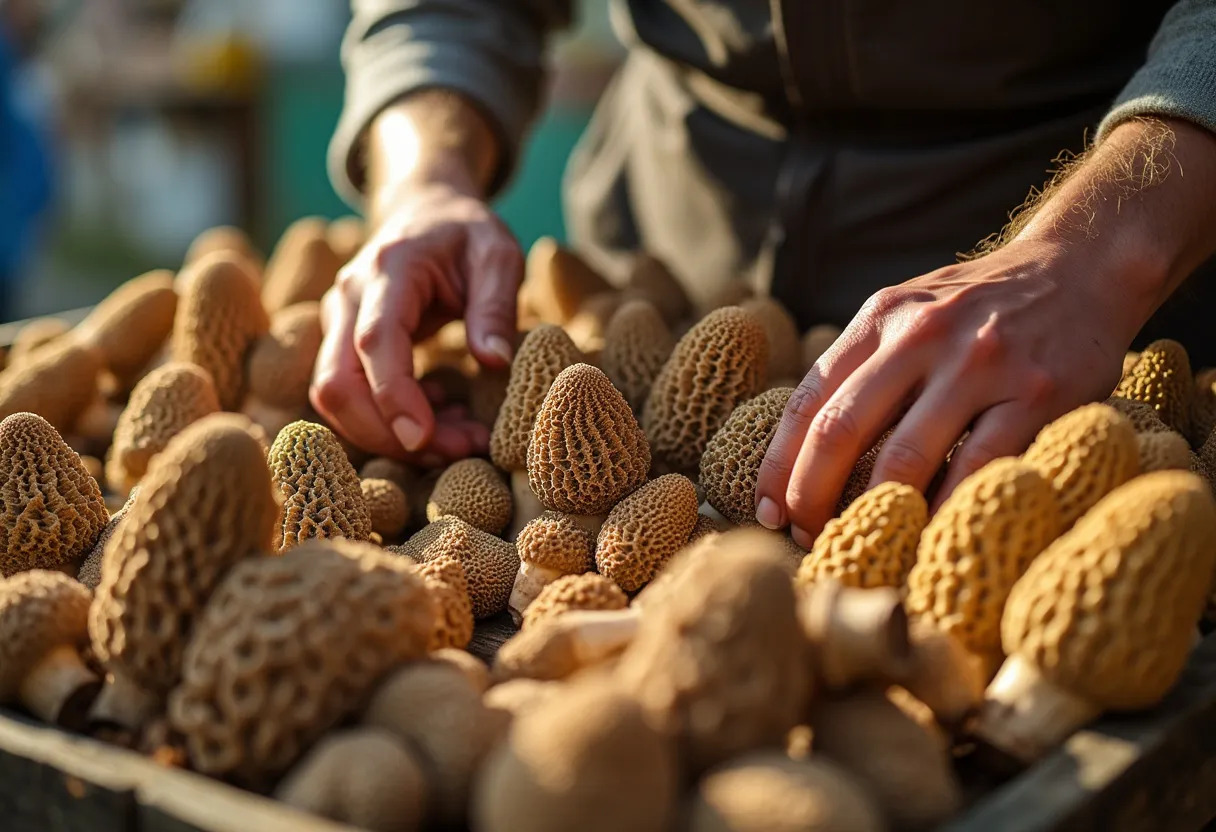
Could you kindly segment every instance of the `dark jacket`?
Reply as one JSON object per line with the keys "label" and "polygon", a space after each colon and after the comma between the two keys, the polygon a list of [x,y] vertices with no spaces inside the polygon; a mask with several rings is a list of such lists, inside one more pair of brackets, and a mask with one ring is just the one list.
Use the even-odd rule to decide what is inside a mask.
{"label": "dark jacket", "polygon": [[[571,239],[609,274],[620,273],[628,253],[642,247],[666,260],[695,297],[703,299],[729,281],[744,279],[784,300],[805,327],[825,320],[843,324],[873,291],[949,263],[1002,225],[1063,149],[1078,150],[1122,121],[1143,114],[1176,115],[1216,131],[1216,2],[1205,0],[975,2],[971,0],[624,0],[614,5],[616,29],[630,50],[567,169],[566,212]],[[348,78],[346,106],[331,147],[331,175],[340,191],[356,202],[361,181],[360,135],[377,112],[405,92],[431,85],[457,89],[485,109],[508,150],[499,181],[505,178],[541,97],[546,36],[569,22],[570,2],[544,0],[353,0],[354,15],[343,49]]]}

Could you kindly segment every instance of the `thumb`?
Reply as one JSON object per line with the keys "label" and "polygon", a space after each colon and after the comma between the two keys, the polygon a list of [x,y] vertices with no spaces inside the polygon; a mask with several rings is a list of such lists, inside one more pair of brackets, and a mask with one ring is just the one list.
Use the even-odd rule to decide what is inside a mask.
{"label": "thumb", "polygon": [[503,368],[508,366],[513,356],[517,317],[516,307],[518,290],[523,273],[523,259],[518,246],[504,231],[493,239],[471,247],[468,254],[468,300],[465,316],[468,347],[480,364],[492,368]]}

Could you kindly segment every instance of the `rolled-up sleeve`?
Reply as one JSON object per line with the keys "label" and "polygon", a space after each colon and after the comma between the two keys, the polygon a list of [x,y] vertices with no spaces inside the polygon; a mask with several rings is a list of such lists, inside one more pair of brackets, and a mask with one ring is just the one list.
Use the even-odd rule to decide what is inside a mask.
{"label": "rolled-up sleeve", "polygon": [[342,60],[346,75],[345,104],[329,147],[328,168],[334,187],[352,206],[361,203],[364,183],[363,137],[372,119],[393,102],[410,92],[431,88],[449,89],[466,97],[487,116],[500,141],[502,154],[491,188],[498,189],[509,174],[524,135],[539,106],[545,72],[545,48],[548,34],[570,23],[571,0],[352,0],[352,18],[342,45]]}
{"label": "rolled-up sleeve", "polygon": [[1166,15],[1149,47],[1147,60],[1126,85],[1097,131],[1096,140],[1101,141],[1113,128],[1130,119],[1143,116],[1164,116],[1182,118],[1216,133],[1216,3],[1211,0],[1180,0]]}

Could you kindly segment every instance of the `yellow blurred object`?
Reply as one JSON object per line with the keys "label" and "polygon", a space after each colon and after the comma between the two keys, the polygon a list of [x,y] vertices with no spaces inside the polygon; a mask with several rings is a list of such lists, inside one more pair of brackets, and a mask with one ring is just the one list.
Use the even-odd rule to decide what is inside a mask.
{"label": "yellow blurred object", "polygon": [[216,93],[221,92],[237,96],[250,94],[258,82],[261,64],[259,50],[253,42],[236,31],[212,33],[205,37],[191,38],[181,44],[177,59],[179,77],[186,88],[200,92]]}

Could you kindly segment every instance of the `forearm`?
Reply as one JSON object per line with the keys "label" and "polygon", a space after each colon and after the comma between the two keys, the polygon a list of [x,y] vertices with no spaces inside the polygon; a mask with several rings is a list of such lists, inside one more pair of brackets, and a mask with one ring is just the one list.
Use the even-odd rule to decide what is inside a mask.
{"label": "forearm", "polygon": [[374,224],[405,190],[427,184],[444,184],[470,195],[484,196],[500,158],[501,150],[493,130],[478,110],[459,94],[440,89],[430,89],[411,94],[382,111],[371,124],[367,138],[368,178],[368,211]]}

